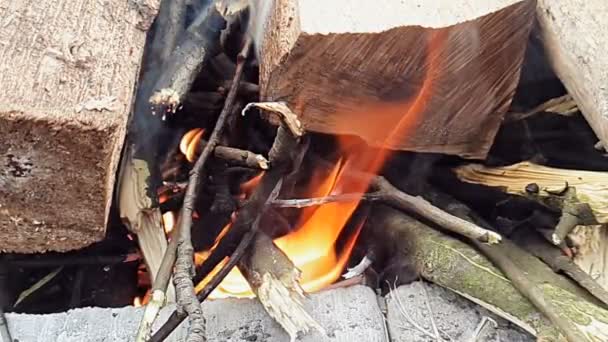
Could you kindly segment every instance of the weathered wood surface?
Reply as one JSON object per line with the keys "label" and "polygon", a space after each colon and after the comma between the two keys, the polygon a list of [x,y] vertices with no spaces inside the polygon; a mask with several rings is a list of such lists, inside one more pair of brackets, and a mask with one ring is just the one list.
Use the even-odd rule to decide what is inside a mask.
{"label": "weathered wood surface", "polygon": [[0,250],[19,252],[65,251],[86,246],[103,238],[114,184],[114,178],[142,57],[146,33],[158,6],[158,0],[121,1],[115,0],[90,1],[80,0],[48,1],[14,0],[0,0],[0,137]]}
{"label": "weathered wood surface", "polygon": [[390,0],[379,3],[365,0],[337,0],[321,4],[312,0],[276,0],[274,7],[266,4],[255,9],[257,22],[255,35],[260,43],[260,82],[263,101],[285,101],[297,113],[308,130],[328,133],[357,134],[373,145],[386,145],[397,149],[454,154],[470,157],[485,157],[518,83],[521,63],[534,14],[535,2],[531,0],[474,0],[464,5],[453,1],[412,1]]}
{"label": "weathered wood surface", "polygon": [[572,0],[566,1],[544,0],[538,0],[537,7],[537,15],[546,54],[557,75],[561,79],[568,91],[576,101],[581,111],[605,147],[608,146],[608,59],[605,54],[608,43],[608,23],[606,19],[608,15],[608,2],[604,0]]}
{"label": "weathered wood surface", "polygon": [[[135,340],[135,335],[143,310],[139,308],[128,307],[119,309],[90,308],[71,310],[66,313],[46,315],[29,315],[9,314],[7,319],[13,337],[22,342],[45,341],[77,342],[84,341],[96,342],[107,341],[127,342]],[[326,330],[329,336],[323,336],[317,333],[304,336],[297,341],[308,342],[326,341],[335,342],[350,342],[354,341],[377,342],[387,342],[385,323],[374,292],[369,288],[362,286],[356,286],[348,288],[335,289],[311,295],[305,302],[305,307]],[[203,302],[203,309],[206,321],[207,338],[209,342],[219,342],[228,341],[239,342],[256,341],[279,342],[289,341],[289,337],[276,322],[272,320],[256,300],[248,299],[226,299]],[[171,342],[184,341],[187,333],[187,320],[166,340]],[[156,330],[174,309],[174,305],[162,310],[155,326]]]}

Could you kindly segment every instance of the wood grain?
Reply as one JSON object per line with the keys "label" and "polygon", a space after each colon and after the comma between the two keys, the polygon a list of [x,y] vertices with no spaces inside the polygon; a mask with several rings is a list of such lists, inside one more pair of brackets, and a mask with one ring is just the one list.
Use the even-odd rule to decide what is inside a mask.
{"label": "wood grain", "polygon": [[546,53],[555,71],[564,84],[568,91],[576,101],[583,114],[604,146],[608,146],[608,59],[605,55],[608,44],[608,24],[605,20],[608,16],[608,2],[601,0],[576,0],[562,1],[538,0],[537,15]]}
{"label": "wood grain", "polygon": [[380,5],[365,0],[325,2],[321,7],[313,0],[277,0],[269,10],[256,12],[258,21],[264,21],[264,14],[268,15],[261,41],[260,82],[263,101],[286,101],[299,115],[307,130],[337,134],[354,134],[377,146],[385,145],[397,149],[455,154],[473,158],[485,157],[514,92],[534,12],[534,1],[498,0],[489,1],[483,0],[469,1],[465,7],[454,1],[411,1],[387,0]]}
{"label": "wood grain", "polygon": [[146,33],[158,6],[158,0],[102,0],[22,1],[0,0],[0,137],[0,250],[19,252],[63,251],[83,247],[103,238],[114,184],[114,178],[142,57]]}

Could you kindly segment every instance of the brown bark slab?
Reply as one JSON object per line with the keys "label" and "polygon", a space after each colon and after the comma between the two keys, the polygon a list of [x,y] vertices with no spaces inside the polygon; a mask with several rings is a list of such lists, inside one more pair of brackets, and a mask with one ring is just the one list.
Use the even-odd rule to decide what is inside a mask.
{"label": "brown bark slab", "polygon": [[308,130],[327,133],[355,134],[374,145],[385,145],[397,149],[454,154],[478,158],[486,155],[514,92],[535,8],[535,0],[469,0],[466,5],[453,1],[410,1],[390,0],[380,3],[363,0],[340,0],[321,3],[311,0],[276,0],[273,6],[266,4],[253,9],[257,19],[255,36],[260,40],[261,93],[264,101],[284,101],[300,115],[301,120]]}
{"label": "brown bark slab", "polygon": [[608,14],[608,2],[601,0],[578,0],[562,1],[538,0],[537,15],[546,53],[550,62],[556,73],[576,102],[585,117],[605,147],[608,146],[608,83],[608,60],[605,55],[605,49],[608,44],[608,24],[605,19]]}
{"label": "brown bark slab", "polygon": [[0,125],[0,251],[20,252],[64,251],[83,247],[103,238],[114,184],[114,178],[143,53],[146,32],[158,8],[158,0],[123,1],[113,0],[98,1],[72,0],[56,1],[0,0]]}

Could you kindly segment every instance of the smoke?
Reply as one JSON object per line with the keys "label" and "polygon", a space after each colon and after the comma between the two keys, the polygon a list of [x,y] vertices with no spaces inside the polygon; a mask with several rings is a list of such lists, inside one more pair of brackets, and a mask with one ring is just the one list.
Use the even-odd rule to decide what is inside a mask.
{"label": "smoke", "polygon": [[276,0],[249,0],[250,17],[248,30],[250,33],[254,43],[256,56],[260,61],[261,48],[263,44],[264,34],[268,18]]}

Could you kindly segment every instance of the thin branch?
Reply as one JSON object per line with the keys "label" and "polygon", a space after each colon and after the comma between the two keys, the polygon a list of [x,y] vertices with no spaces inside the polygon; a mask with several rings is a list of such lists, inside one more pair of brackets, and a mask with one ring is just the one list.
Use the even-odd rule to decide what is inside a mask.
{"label": "thin branch", "polygon": [[295,208],[301,208],[321,205],[329,203],[342,202],[350,202],[358,200],[364,200],[371,201],[381,199],[381,194],[373,192],[371,193],[350,193],[333,195],[322,197],[299,199],[278,199],[272,202],[273,207],[284,208],[290,207]]}
{"label": "thin branch", "polygon": [[159,114],[174,113],[183,102],[196,77],[204,66],[220,49],[219,38],[221,30],[225,28],[226,21],[215,5],[211,5],[207,10],[202,11],[189,27],[179,44],[180,48],[174,51],[162,67],[162,72],[155,84],[154,92],[149,99],[150,104],[158,108]]}
{"label": "thin branch", "polygon": [[366,179],[372,179],[372,187],[376,190],[366,194],[344,194],[324,197],[320,198],[277,200],[273,202],[273,206],[280,207],[295,207],[299,208],[308,206],[319,205],[334,202],[340,202],[351,201],[359,199],[381,201],[392,206],[406,211],[415,213],[448,230],[481,242],[493,244],[500,242],[501,236],[497,233],[480,227],[475,224],[459,218],[446,212],[430,203],[421,197],[417,197],[406,194],[394,186],[381,176],[374,176],[359,172],[349,172],[350,176]]}
{"label": "thin branch", "polygon": [[176,288],[177,294],[178,313],[182,314],[187,313],[190,318],[190,330],[188,336],[188,341],[205,341],[204,333],[205,322],[200,303],[197,299],[192,278],[195,275],[193,261],[194,249],[192,245],[191,236],[192,218],[200,181],[206,162],[217,145],[223,132],[226,120],[232,109],[236,96],[239,83],[243,73],[244,67],[252,40],[247,40],[243,49],[239,54],[235,75],[223,109],[219,116],[214,129],[208,141],[192,169],[184,198],[182,217],[180,223],[180,233],[177,245],[177,257],[175,265],[174,283]]}
{"label": "thin branch", "polygon": [[[180,234],[181,225],[178,223],[172,233],[172,238],[169,243],[166,250],[153,285],[151,293],[152,293],[150,302],[146,305],[138,331],[136,338],[136,342],[144,342],[149,340],[152,326],[157,317],[160,310],[165,304],[166,300],[166,292],[168,287],[175,262],[178,242],[177,238]],[[180,221],[181,214],[178,217],[178,221]]]}

